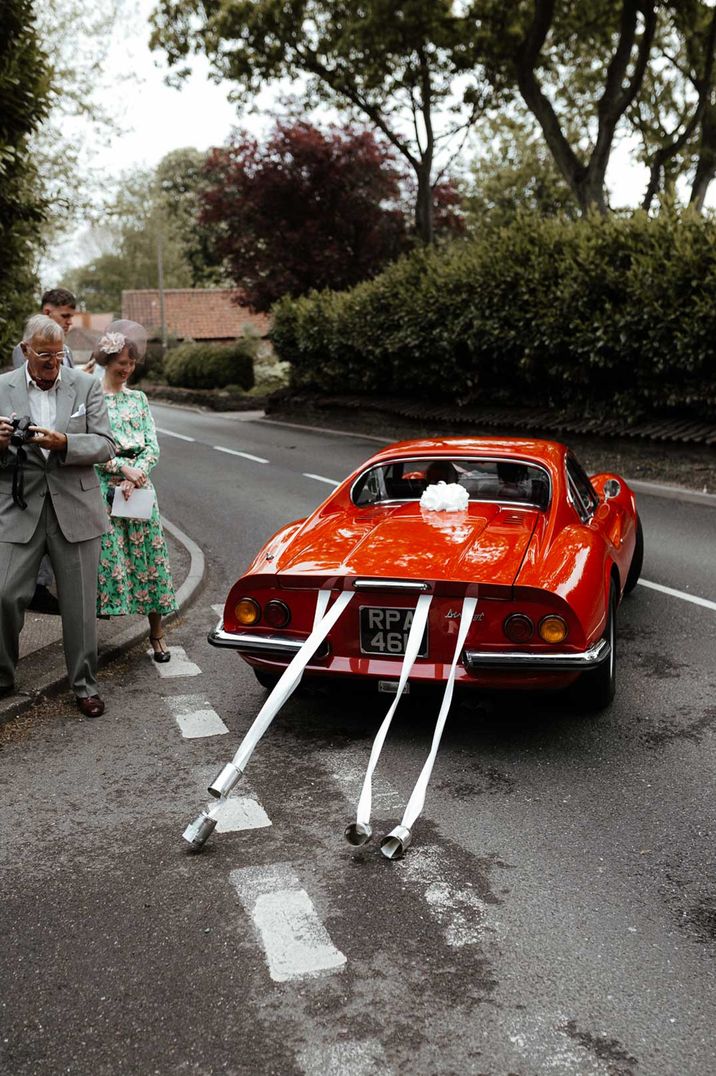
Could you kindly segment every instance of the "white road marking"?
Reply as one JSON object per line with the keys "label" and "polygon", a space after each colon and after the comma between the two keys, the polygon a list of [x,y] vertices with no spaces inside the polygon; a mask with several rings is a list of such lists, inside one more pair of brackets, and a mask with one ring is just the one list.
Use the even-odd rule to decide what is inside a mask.
{"label": "white road marking", "polygon": [[259,463],[268,464],[270,460],[252,454],[216,445],[212,448],[217,451],[247,459]]}
{"label": "white road marking", "polygon": [[260,803],[248,796],[230,796],[220,810],[216,832],[231,832],[270,827],[272,823]]}
{"label": "white road marking", "polygon": [[331,479],[317,474],[309,473],[303,473],[303,477],[305,477],[336,487],[340,485],[340,482]]}
{"label": "white road marking", "polygon": [[334,971],[346,965],[346,957],[333,944],[315,909],[309,896],[288,864],[277,864],[267,867],[253,867],[233,870],[229,877],[244,907],[253,920],[263,945],[271,979],[277,982],[316,976],[322,973]]}
{"label": "white road marking", "polygon": [[642,579],[640,579],[638,585],[642,586],[708,609],[716,611],[716,602],[659,584]]}
{"label": "white road marking", "polygon": [[381,1044],[375,1040],[370,1039],[365,1041],[350,1041],[326,1045],[312,1046],[301,1051],[296,1058],[305,1076],[378,1076],[392,1076],[394,1069],[389,1065]]}
{"label": "white road marking", "polygon": [[164,700],[172,712],[184,738],[198,738],[228,733],[228,728],[216,712],[202,696],[198,695],[170,696]]}
{"label": "white road marking", "polygon": [[195,438],[185,435],[180,434],[173,431],[162,428],[157,426],[156,428],[157,432],[168,436],[183,440],[183,441],[195,443]]}
{"label": "white road marking", "polygon": [[201,674],[201,670],[195,663],[188,659],[184,648],[172,646],[169,649],[172,656],[170,661],[166,663],[158,663],[153,661],[153,650],[148,650],[147,654],[152,656],[152,660],[158,674],[164,678],[195,676]]}
{"label": "white road marking", "polygon": [[212,611],[220,618],[224,617],[223,616],[225,604],[212,604],[211,607]]}

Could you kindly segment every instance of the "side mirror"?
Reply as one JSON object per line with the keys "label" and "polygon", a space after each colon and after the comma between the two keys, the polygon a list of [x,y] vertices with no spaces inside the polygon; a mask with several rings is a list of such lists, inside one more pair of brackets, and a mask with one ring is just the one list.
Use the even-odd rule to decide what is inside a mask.
{"label": "side mirror", "polygon": [[605,502],[614,497],[618,496],[621,491],[621,485],[619,481],[615,479],[609,479],[605,484],[603,488],[604,500]]}

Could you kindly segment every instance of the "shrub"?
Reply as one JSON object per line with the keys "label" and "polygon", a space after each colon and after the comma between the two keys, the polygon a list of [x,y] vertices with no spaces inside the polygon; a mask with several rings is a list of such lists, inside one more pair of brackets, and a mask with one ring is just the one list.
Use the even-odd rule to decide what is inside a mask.
{"label": "shrub", "polygon": [[605,414],[613,406],[632,415],[667,408],[705,412],[716,403],[716,222],[687,212],[680,216],[665,213],[655,219],[639,212],[629,219],[592,217],[575,221],[524,215],[508,226],[485,230],[478,238],[405,256],[374,279],[346,292],[322,291],[294,301],[285,298],[274,307],[272,339],[279,357],[292,363],[292,385],[324,390],[392,394],[454,401],[539,406],[570,406]]}
{"label": "shrub", "polygon": [[164,374],[170,386],[187,388],[214,389],[235,385],[246,391],[254,386],[253,359],[257,344],[254,340],[244,339],[233,344],[221,345],[194,343],[185,343],[169,351],[164,358]]}

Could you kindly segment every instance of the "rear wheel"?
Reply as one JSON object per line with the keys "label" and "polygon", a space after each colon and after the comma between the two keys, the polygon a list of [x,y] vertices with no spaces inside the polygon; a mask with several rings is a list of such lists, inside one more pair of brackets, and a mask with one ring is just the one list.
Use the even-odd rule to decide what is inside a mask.
{"label": "rear wheel", "polygon": [[279,675],[260,669],[254,668],[253,671],[258,683],[267,690],[271,690],[274,688],[280,677]]}
{"label": "rear wheel", "polygon": [[639,517],[637,514],[636,523],[636,541],[633,555],[624,587],[624,595],[629,594],[636,586],[640,576],[643,564],[644,548],[643,528]]}
{"label": "rear wheel", "polygon": [[585,712],[594,712],[607,708],[613,700],[616,687],[616,626],[617,590],[613,581],[610,588],[610,594],[606,628],[603,636],[610,644],[609,655],[597,668],[583,673],[574,686],[574,697],[580,709]]}

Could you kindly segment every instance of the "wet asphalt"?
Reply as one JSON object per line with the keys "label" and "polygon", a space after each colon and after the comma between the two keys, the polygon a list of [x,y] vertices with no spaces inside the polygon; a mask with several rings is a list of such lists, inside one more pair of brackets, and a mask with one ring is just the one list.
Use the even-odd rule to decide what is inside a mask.
{"label": "wet asphalt", "polygon": [[[187,855],[180,833],[206,801],[205,784],[232,754],[266,696],[245,664],[205,643],[218,604],[270,532],[313,508],[330,489],[308,473],[338,481],[378,447],[373,442],[156,406],[157,425],[196,441],[161,435],[162,459],[155,478],[162,512],[202,546],[208,564],[205,588],[169,636],[201,670],[194,676],[162,679],[140,646],[104,673],[108,713],[96,722],[82,720],[66,695],[47,701],[0,731],[1,922],[0,1067],[11,1074],[336,1073],[363,1076],[386,1073],[583,1076],[711,1076],[715,1068],[716,934],[715,829],[716,611],[640,587],[619,609],[619,693],[610,711],[585,719],[560,698],[474,700],[452,712],[415,842],[401,862],[384,861],[375,842],[353,851],[341,835],[352,818],[373,735],[388,705],[386,697],[301,694],[290,701],[253,756],[242,787],[267,811],[271,827],[214,834],[201,855]],[[273,975],[257,917],[241,902],[233,878],[271,878],[278,872],[295,880],[344,964],[280,982]],[[647,538],[644,578],[716,602],[716,509],[648,496],[639,499]],[[438,702],[410,697],[402,701],[375,778],[374,818],[377,834],[396,824],[428,750]],[[227,734],[184,740],[172,712],[187,697],[222,717]],[[268,464],[215,450],[216,445],[268,459]]]}

